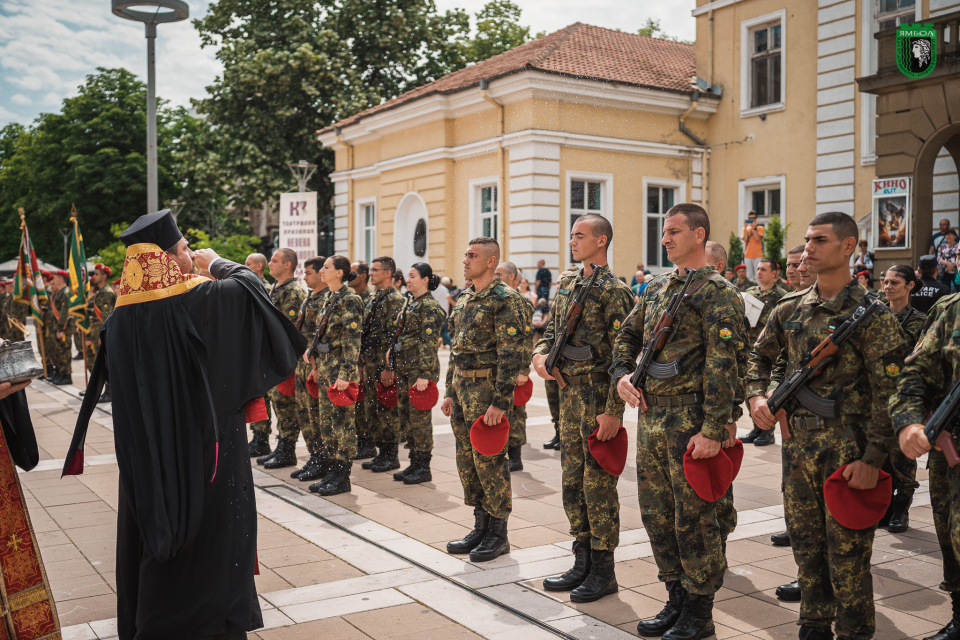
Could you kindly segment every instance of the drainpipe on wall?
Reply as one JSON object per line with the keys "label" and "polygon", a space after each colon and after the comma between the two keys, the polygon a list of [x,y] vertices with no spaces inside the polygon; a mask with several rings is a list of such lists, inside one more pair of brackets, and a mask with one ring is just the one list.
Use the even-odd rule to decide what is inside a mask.
{"label": "drainpipe on wall", "polygon": [[[348,254],[350,238],[355,236],[356,230],[352,228],[354,224],[353,205],[353,179],[351,174],[348,178],[347,208],[348,226]],[[347,152],[347,170],[352,172],[353,166],[353,145],[349,144],[342,140],[341,135],[342,130],[339,127],[334,129],[337,142],[345,147]],[[335,246],[336,240],[336,223],[334,223],[334,250],[336,250]]]}
{"label": "drainpipe on wall", "polygon": [[698,107],[699,94],[698,90],[691,93],[691,106],[679,117],[679,130],[690,138],[698,145],[703,148],[699,150],[701,155],[701,204],[706,210],[706,186],[707,146],[706,142],[694,134],[685,127],[685,119]]}
{"label": "drainpipe on wall", "polygon": [[[503,105],[488,95],[487,91],[490,83],[486,80],[480,80],[479,84],[482,98],[496,107],[499,111],[499,142],[497,150],[499,203],[503,221],[503,227],[506,228],[508,224],[504,204],[506,200],[504,186],[505,177],[504,164],[504,155],[503,138],[505,129],[504,120],[504,110]],[[503,229],[500,229],[500,235],[506,238],[510,236],[503,234]],[[508,255],[509,247],[505,248],[504,255]],[[496,238],[499,242],[501,238]]]}
{"label": "drainpipe on wall", "polygon": [[713,66],[714,68],[713,51],[714,25],[714,10],[711,8],[708,15],[708,36],[707,40],[708,54],[708,67],[707,74],[708,90],[713,91]]}

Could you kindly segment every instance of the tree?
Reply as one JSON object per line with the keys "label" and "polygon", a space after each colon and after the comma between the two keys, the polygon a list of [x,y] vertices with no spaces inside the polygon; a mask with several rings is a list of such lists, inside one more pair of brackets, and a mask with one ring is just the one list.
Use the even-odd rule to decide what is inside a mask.
{"label": "tree", "polygon": [[461,49],[464,58],[469,62],[478,62],[523,44],[531,39],[530,28],[519,24],[521,8],[509,0],[491,0],[476,15],[476,34],[464,42]]}
{"label": "tree", "polygon": [[765,231],[763,245],[763,254],[765,258],[769,258],[775,261],[780,267],[781,273],[785,273],[786,265],[786,258],[784,254],[784,249],[786,237],[790,224],[783,226],[779,215],[774,211],[771,221],[767,226]]}
{"label": "tree", "polygon": [[727,267],[732,268],[743,263],[743,249],[744,251],[742,240],[737,236],[735,232],[731,231],[729,238],[728,259]]}
{"label": "tree", "polygon": [[682,42],[688,44],[693,44],[693,41],[682,40],[674,36],[667,35],[662,29],[659,20],[654,20],[649,17],[644,25],[638,30],[638,34],[644,36],[676,42]]}

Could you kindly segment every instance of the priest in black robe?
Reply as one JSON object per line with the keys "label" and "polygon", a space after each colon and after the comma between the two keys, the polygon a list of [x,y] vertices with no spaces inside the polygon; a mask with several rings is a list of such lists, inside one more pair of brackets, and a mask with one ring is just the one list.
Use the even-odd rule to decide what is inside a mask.
{"label": "priest in black robe", "polygon": [[[191,251],[168,210],[142,216],[120,236],[127,249],[115,310],[101,328],[101,342],[63,473],[82,473],[83,444],[89,419],[106,380],[111,384],[115,446],[120,474],[116,569],[119,640],[240,639],[263,624],[253,579],[256,568],[256,513],[253,481],[246,440],[245,407],[292,374],[307,345],[300,332],[273,306],[258,277],[248,268],[220,258],[210,249]],[[195,266],[211,274],[212,279],[194,274]]]}

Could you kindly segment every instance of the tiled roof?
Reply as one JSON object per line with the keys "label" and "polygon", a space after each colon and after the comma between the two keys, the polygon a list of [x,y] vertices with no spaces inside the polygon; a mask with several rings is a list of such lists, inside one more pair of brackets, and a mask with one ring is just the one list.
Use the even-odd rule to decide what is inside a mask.
{"label": "tiled roof", "polygon": [[695,74],[695,50],[693,45],[648,37],[577,23],[447,75],[352,116],[321,130],[325,132],[337,127],[346,127],[373,115],[433,94],[450,94],[477,86],[482,79],[490,80],[523,70],[536,70],[568,76],[682,92],[691,91],[690,80]]}

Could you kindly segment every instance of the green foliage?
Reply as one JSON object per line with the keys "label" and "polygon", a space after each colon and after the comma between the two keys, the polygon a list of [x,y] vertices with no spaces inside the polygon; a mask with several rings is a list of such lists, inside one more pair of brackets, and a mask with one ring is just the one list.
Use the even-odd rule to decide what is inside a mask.
{"label": "green foliage", "polygon": [[648,18],[644,26],[638,30],[638,34],[644,36],[676,42],[682,42],[688,44],[693,44],[693,41],[682,40],[674,36],[667,35],[662,29],[659,20],[655,20]]}
{"label": "green foliage", "polygon": [[192,250],[208,248],[213,249],[219,256],[242,265],[251,253],[257,252],[257,248],[260,242],[260,238],[250,235],[232,235],[228,236],[222,235],[213,239],[207,232],[197,229],[188,229],[185,235],[189,242]]}
{"label": "green foliage", "polygon": [[519,24],[521,8],[509,0],[491,0],[476,16],[476,35],[465,41],[461,48],[462,55],[469,62],[477,62],[505,52],[530,40],[530,28]]}
{"label": "green foliage", "polygon": [[744,249],[742,241],[735,232],[731,231],[729,238],[728,257],[727,266],[732,268],[743,263]]}
{"label": "green foliage", "polygon": [[763,245],[764,247],[763,253],[764,257],[772,259],[779,264],[781,273],[785,273],[786,265],[786,259],[784,249],[786,239],[786,235],[791,225],[783,226],[779,215],[774,211],[771,222],[766,226]]}
{"label": "green foliage", "polygon": [[102,263],[111,268],[112,272],[112,279],[118,278],[121,274],[126,252],[126,247],[119,239],[120,236],[130,223],[123,222],[110,224],[110,233],[115,240],[101,249],[96,256],[91,257],[91,261]]}

